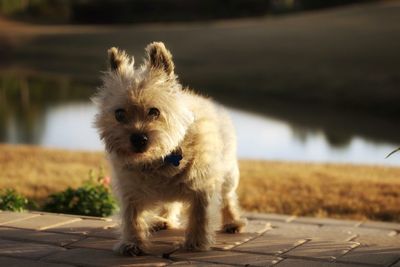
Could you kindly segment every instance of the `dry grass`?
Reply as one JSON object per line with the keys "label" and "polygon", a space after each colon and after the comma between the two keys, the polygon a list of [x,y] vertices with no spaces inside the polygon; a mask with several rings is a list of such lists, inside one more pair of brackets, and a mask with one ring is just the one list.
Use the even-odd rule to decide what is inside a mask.
{"label": "dry grass", "polygon": [[[238,191],[241,203],[244,209],[263,212],[268,212],[325,217],[333,217],[357,219],[369,219],[393,221],[400,221],[400,168],[371,166],[362,166],[331,164],[315,164],[242,160],[241,165],[241,181]],[[0,145],[0,188],[12,187],[29,197],[39,201],[44,201],[49,193],[61,190],[69,186],[77,186],[87,177],[90,170],[96,171],[101,167],[107,168],[103,153],[77,152],[44,149],[35,147],[23,146]]]}
{"label": "dry grass", "polygon": [[107,166],[103,153],[80,152],[61,150],[52,150],[29,146],[0,145],[0,188],[14,188],[19,192],[30,198],[39,201],[45,200],[50,193],[62,190],[70,186],[75,187],[80,185],[82,181],[88,178],[90,170],[96,171]]}
{"label": "dry grass", "polygon": [[242,179],[239,188],[239,194],[242,206],[246,209],[267,212],[271,212],[300,215],[309,215],[321,217],[332,217],[358,219],[368,219],[392,221],[400,221],[400,168],[388,167],[327,164],[316,164],[252,161],[241,161],[241,168]]}

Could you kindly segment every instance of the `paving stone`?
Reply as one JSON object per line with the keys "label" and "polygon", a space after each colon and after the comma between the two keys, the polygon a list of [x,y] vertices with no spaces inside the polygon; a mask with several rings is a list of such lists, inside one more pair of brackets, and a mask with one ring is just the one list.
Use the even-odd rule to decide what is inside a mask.
{"label": "paving stone", "polygon": [[176,262],[167,266],[171,266],[188,267],[205,267],[209,266],[216,267],[228,267],[235,266],[237,265],[220,264],[204,262],[188,261],[179,261],[181,262]]}
{"label": "paving stone", "polygon": [[360,227],[373,228],[375,228],[385,230],[391,230],[395,231],[400,232],[400,225],[399,223],[381,222],[372,221],[368,221],[361,224]]}
{"label": "paving stone", "polygon": [[248,220],[248,221],[247,225],[243,228],[242,232],[245,233],[256,233],[261,234],[268,230],[272,229],[271,225],[272,224],[261,220]]}
{"label": "paving stone", "polygon": [[357,235],[357,237],[352,240],[360,243],[364,245],[371,246],[384,245],[382,246],[389,245],[396,246],[400,248],[400,236],[393,231],[389,230],[380,229],[366,228],[358,228],[354,229],[354,231]]}
{"label": "paving stone", "polygon": [[283,238],[295,238],[306,239],[314,237],[319,232],[320,228],[320,227],[316,225],[296,224],[281,223],[277,222],[272,222],[272,229],[268,230],[264,235],[269,235],[280,236]]}
{"label": "paving stone", "polygon": [[[233,247],[241,244],[258,236],[262,233],[269,229],[269,225],[263,221],[254,221],[249,223],[245,228],[243,233],[230,234],[226,233],[218,232],[216,234],[216,242],[213,248],[225,249],[229,249]],[[185,231],[182,229],[171,229],[169,230],[164,230],[153,233],[150,239],[152,242],[167,243],[173,244],[182,243],[184,240]]]}
{"label": "paving stone", "polygon": [[57,215],[49,215],[45,214],[47,215],[41,215],[30,218],[24,220],[20,220],[3,224],[5,226],[27,229],[36,230],[44,230],[48,228],[57,226],[72,222],[82,220],[78,217],[74,217]]}
{"label": "paving stone", "polygon": [[270,235],[275,237],[288,238],[311,239],[336,240],[334,241],[348,241],[356,237],[356,234],[348,230],[351,228],[345,227],[329,226],[325,226],[321,227],[317,225],[299,224],[273,223],[272,226],[273,228],[265,233],[265,235]]}
{"label": "paving stone", "polygon": [[113,247],[118,241],[114,239],[109,239],[93,237],[88,237],[86,238],[81,240],[77,242],[75,242],[68,246],[70,248],[90,248],[97,249],[113,251],[112,250]]}
{"label": "paving stone", "polygon": [[127,257],[117,255],[110,251],[93,249],[83,248],[77,248],[75,249],[70,249],[50,256],[42,259],[43,261],[50,262],[64,263],[77,265],[92,266],[135,266],[164,266],[172,262],[168,260],[151,256]]}
{"label": "paving stone", "polygon": [[51,263],[47,263],[42,261],[31,260],[25,259],[20,259],[8,257],[0,257],[0,266],[15,267],[27,266],[28,267],[72,267],[72,265],[62,264]]}
{"label": "paving stone", "polygon": [[[236,266],[240,265],[255,266],[312,266],[340,267],[363,266],[383,266],[400,267],[400,238],[398,228],[400,224],[373,222],[366,222],[355,228],[359,222],[328,219],[297,218],[285,215],[267,214],[249,214],[249,222],[243,233],[235,234],[217,233],[215,246],[213,251],[192,253],[183,251],[178,247],[184,240],[184,230],[167,230],[154,233],[150,239],[153,243],[148,251],[151,255],[133,258],[115,255],[111,250],[119,238],[117,220],[54,214],[42,213],[22,213],[0,212],[0,266],[58,266],[57,264],[66,264],[84,266],[153,266],[170,264],[172,266]],[[179,262],[172,262],[160,256],[168,257]]]}
{"label": "paving stone", "polygon": [[339,226],[325,225],[321,227],[320,227],[313,238],[314,239],[334,240],[339,241],[351,241],[359,235],[359,228],[357,227]]}
{"label": "paving stone", "polygon": [[88,237],[89,236],[106,238],[113,239],[118,239],[120,236],[119,226],[111,226],[105,229],[103,228],[94,229],[91,231],[87,232]]}
{"label": "paving stone", "polygon": [[2,211],[4,212],[0,212],[0,225],[7,224],[5,223],[10,223],[18,221],[39,216],[40,215],[23,212],[12,212]]}
{"label": "paving stone", "polygon": [[268,222],[271,221],[285,222],[289,222],[296,218],[296,216],[288,215],[275,214],[271,213],[267,214],[258,213],[250,212],[246,212],[242,214],[244,215],[243,216],[250,220],[263,220]]}
{"label": "paving stone", "polygon": [[82,239],[82,237],[75,235],[61,234],[57,233],[53,233],[42,231],[29,230],[4,227],[0,227],[0,238],[13,240],[26,241],[34,242],[45,243],[61,246],[64,246],[71,243]]}
{"label": "paving stone", "polygon": [[242,233],[231,234],[219,232],[217,232],[215,245],[211,246],[214,248],[223,249],[230,249],[234,247],[242,244],[259,236],[263,233],[267,231],[271,228],[270,224],[263,221],[257,220],[255,221],[249,221],[245,228],[244,228]]}
{"label": "paving stone", "polygon": [[360,245],[359,243],[353,242],[340,242],[319,240],[317,241],[312,240],[305,243],[283,254],[283,255],[287,256],[308,257],[319,259],[334,260],[341,256],[345,254],[352,249]]}
{"label": "paving stone", "polygon": [[164,230],[158,231],[154,233],[150,236],[150,240],[151,242],[168,243],[173,244],[178,243],[182,243],[184,240],[185,231],[182,229],[171,229],[167,230]]}
{"label": "paving stone", "polygon": [[214,245],[212,246],[213,248],[224,249],[230,249],[234,247],[244,243],[259,236],[259,234],[257,233],[238,233],[234,234],[224,233],[217,233],[216,236],[216,241]]}
{"label": "paving stone", "polygon": [[171,259],[176,260],[184,260],[204,262],[223,264],[229,264],[251,266],[271,266],[275,264],[281,260],[281,258],[273,256],[256,254],[244,253],[228,251],[217,251],[213,251],[201,252],[185,252],[179,251],[170,255]]}
{"label": "paving stone", "polygon": [[[89,248],[105,250],[112,251],[113,247],[118,241],[113,239],[108,239],[92,237],[89,237],[85,239],[74,243],[70,246],[68,247],[77,248]],[[161,257],[164,253],[169,254],[178,249],[180,247],[179,246],[171,244],[170,244],[151,243],[151,244],[146,252],[147,253],[152,255],[156,255]]]}
{"label": "paving stone", "polygon": [[363,221],[344,220],[342,220],[327,218],[322,218],[302,217],[298,217],[293,220],[292,220],[291,224],[292,223],[315,224],[321,226],[325,225],[334,226],[342,226],[355,227],[359,226],[362,222]]}
{"label": "paving stone", "polygon": [[359,246],[338,259],[341,262],[366,263],[364,264],[375,264],[383,266],[389,266],[395,262],[400,259],[400,246]]}
{"label": "paving stone", "polygon": [[232,251],[252,252],[259,253],[278,255],[286,252],[308,241],[304,239],[300,239],[292,238],[294,239],[277,237],[271,238],[271,236],[262,236],[245,243],[233,248]]}
{"label": "paving stone", "polygon": [[168,256],[177,251],[183,247],[179,244],[168,244],[152,243],[146,251],[147,254],[155,256],[164,257],[166,254],[168,258]]}
{"label": "paving stone", "polygon": [[20,258],[39,259],[50,254],[58,252],[65,250],[66,249],[62,248],[45,244],[32,243],[24,242],[20,242],[8,240],[4,240],[0,239],[0,256],[11,256],[16,258]]}
{"label": "paving stone", "polygon": [[400,250],[400,239],[396,237],[386,236],[379,236],[370,235],[366,236],[361,236],[357,237],[353,240],[352,241],[358,242],[363,245],[370,246],[389,246],[387,245],[397,246]]}
{"label": "paving stone", "polygon": [[257,237],[261,234],[270,229],[271,229],[270,224],[264,221],[255,220],[253,221],[248,221],[247,225],[244,228],[242,233],[237,233],[235,234],[219,232],[216,233],[216,242],[213,248],[225,249],[229,249],[233,247],[237,246]]}
{"label": "paving stone", "polygon": [[58,215],[66,217],[70,217],[83,219],[87,219],[105,221],[109,221],[113,220],[113,216],[111,217],[99,217],[95,216],[79,215],[70,214],[62,213],[49,212],[41,211],[29,211],[29,213],[41,215],[52,215],[56,216]]}
{"label": "paving stone", "polygon": [[118,224],[114,221],[109,220],[107,221],[103,220],[83,219],[81,220],[72,222],[57,226],[55,226],[47,228],[47,231],[66,233],[77,234],[82,234],[87,235],[91,233],[97,233],[110,228],[118,226],[116,225]]}
{"label": "paving stone", "polygon": [[306,260],[298,259],[284,259],[277,264],[276,267],[362,267],[362,266],[354,264],[337,263],[317,261]]}

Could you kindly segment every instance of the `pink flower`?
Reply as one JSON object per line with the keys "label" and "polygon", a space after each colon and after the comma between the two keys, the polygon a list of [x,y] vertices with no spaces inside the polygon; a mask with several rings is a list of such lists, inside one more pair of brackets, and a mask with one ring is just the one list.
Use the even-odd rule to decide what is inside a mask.
{"label": "pink flower", "polygon": [[111,180],[109,176],[105,176],[102,181],[102,184],[106,186],[109,186]]}

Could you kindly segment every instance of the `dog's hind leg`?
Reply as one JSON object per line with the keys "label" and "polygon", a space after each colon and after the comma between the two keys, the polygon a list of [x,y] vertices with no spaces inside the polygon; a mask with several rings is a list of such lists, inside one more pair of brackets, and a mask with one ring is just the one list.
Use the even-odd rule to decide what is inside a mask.
{"label": "dog's hind leg", "polygon": [[151,226],[152,231],[156,231],[168,229],[179,228],[180,224],[180,223],[179,219],[182,205],[182,203],[178,202],[174,202],[172,203],[164,204],[158,215],[155,215],[151,222],[152,228]]}
{"label": "dog's hind leg", "polygon": [[231,171],[227,173],[222,186],[222,205],[221,209],[223,226],[222,227],[222,231],[229,233],[236,233],[241,231],[247,222],[245,219],[240,218],[240,210],[237,198],[236,192],[235,192],[238,185],[239,179],[239,171],[236,165]]}

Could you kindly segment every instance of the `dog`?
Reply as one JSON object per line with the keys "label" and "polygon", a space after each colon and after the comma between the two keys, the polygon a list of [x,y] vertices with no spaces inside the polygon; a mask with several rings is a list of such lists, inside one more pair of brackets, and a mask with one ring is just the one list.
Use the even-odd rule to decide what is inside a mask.
{"label": "dog", "polygon": [[[135,256],[144,254],[149,245],[148,236],[151,228],[172,228],[178,226],[180,209],[185,206],[187,220],[184,247],[192,251],[208,250],[214,241],[215,232],[212,226],[212,206],[219,205],[222,222],[222,231],[229,233],[241,232],[246,223],[245,219],[241,219],[236,192],[239,180],[239,172],[236,151],[236,141],[234,129],[227,113],[221,106],[181,85],[174,71],[174,65],[171,54],[162,42],[152,42],[146,48],[146,57],[142,65],[135,68],[134,59],[125,52],[114,47],[108,50],[109,69],[103,73],[101,86],[93,99],[98,109],[95,120],[95,125],[104,143],[112,171],[112,186],[121,208],[121,240],[113,249],[123,255]],[[153,219],[149,222],[150,214]]]}

